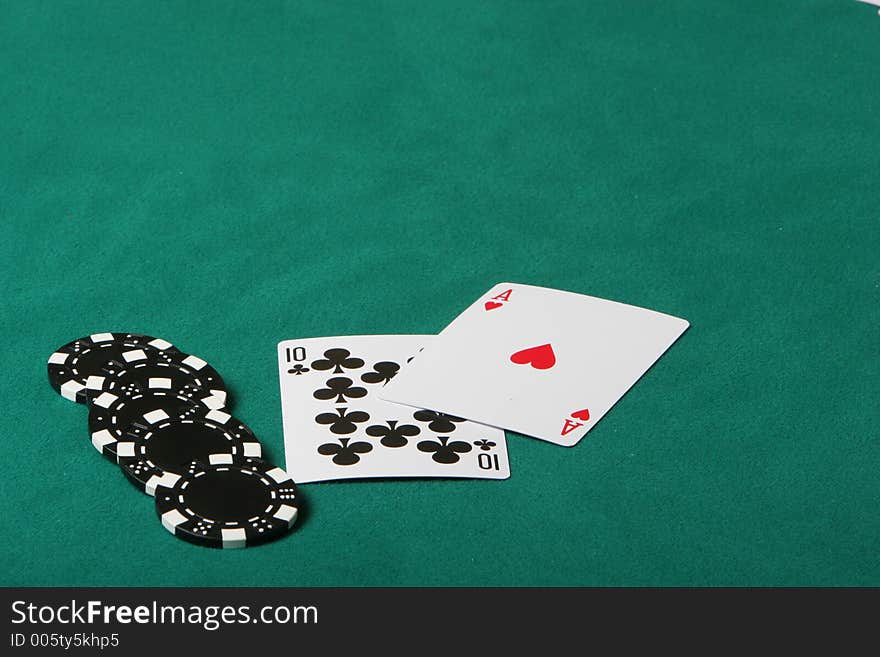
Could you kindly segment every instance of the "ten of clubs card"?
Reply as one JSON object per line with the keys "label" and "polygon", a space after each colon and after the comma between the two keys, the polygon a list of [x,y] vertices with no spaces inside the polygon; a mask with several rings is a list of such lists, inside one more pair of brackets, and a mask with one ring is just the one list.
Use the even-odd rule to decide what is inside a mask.
{"label": "ten of clubs card", "polygon": [[287,472],[299,483],[341,479],[387,477],[441,477],[507,479],[510,474],[506,443],[503,430],[467,421],[460,417],[382,400],[377,393],[424,347],[437,337],[426,335],[374,335],[363,336],[315,338],[283,341],[278,346],[278,354]]}
{"label": "ten of clubs card", "polygon": [[415,406],[426,406],[478,422],[505,428],[565,446],[575,445],[673,343],[688,328],[688,321],[653,311],[603,299],[551,289],[511,283],[499,283],[477,300],[436,337],[400,375],[380,392],[382,399]]}

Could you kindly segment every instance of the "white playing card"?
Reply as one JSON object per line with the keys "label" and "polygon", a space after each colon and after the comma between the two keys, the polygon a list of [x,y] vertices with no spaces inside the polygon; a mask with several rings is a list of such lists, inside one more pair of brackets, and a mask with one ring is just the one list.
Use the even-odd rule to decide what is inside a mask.
{"label": "white playing card", "polygon": [[440,413],[392,403],[379,398],[377,392],[425,345],[437,337],[422,335],[375,335],[290,340],[279,343],[278,353],[287,472],[299,483],[340,479],[386,477],[441,477],[507,479],[510,473],[505,436],[501,430]]}
{"label": "white playing card", "polygon": [[624,304],[568,292],[513,283],[500,283],[467,308],[397,377],[380,392],[381,398],[401,403],[434,408],[479,422],[516,431],[568,447],[577,443],[689,326],[686,320]]}

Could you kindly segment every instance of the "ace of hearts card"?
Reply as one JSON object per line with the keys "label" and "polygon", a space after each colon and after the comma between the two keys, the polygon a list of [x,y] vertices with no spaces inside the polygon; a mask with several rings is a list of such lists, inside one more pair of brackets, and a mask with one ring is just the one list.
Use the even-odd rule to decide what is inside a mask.
{"label": "ace of hearts card", "polygon": [[417,407],[425,405],[484,424],[504,428],[569,447],[577,443],[677,339],[690,326],[686,320],[642,308],[580,294],[514,283],[500,283],[481,296],[433,340],[403,372],[380,391],[380,398]]}

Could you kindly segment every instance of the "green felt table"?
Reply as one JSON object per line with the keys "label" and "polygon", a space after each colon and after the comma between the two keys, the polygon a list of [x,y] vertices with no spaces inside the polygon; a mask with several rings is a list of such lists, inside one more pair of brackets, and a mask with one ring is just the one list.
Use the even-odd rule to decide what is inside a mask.
{"label": "green felt table", "polygon": [[[880,16],[868,5],[845,1],[676,0],[646,4],[601,0],[590,2],[4,2],[0,10],[0,204],[2,223],[2,362],[0,585],[879,585],[880,556],[880,374]],[[57,396],[46,381],[45,359],[61,343],[97,331],[134,331],[163,337],[213,363],[235,392],[234,412],[255,430],[273,461],[284,462],[275,346],[281,339],[328,335],[438,332],[491,284],[506,280],[559,288],[657,309],[690,320],[692,327],[576,448],[569,449],[508,433],[512,475],[508,481],[402,480],[304,484],[309,510],[293,534],[273,544],[245,550],[209,550],[175,539],[162,528],[148,499],[91,447],[84,409]]]}

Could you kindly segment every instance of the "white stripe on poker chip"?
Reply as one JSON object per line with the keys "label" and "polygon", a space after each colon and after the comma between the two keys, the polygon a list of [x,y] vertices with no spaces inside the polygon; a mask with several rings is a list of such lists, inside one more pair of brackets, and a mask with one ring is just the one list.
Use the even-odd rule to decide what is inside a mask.
{"label": "white stripe on poker chip", "polygon": [[291,480],[290,475],[280,467],[276,467],[264,473],[278,483],[284,483]]}
{"label": "white stripe on poker chip", "polygon": [[66,363],[68,356],[68,354],[56,352],[50,356],[48,360],[48,364],[52,364],[59,365]]}
{"label": "white stripe on poker chip", "polygon": [[95,398],[92,402],[92,404],[100,407],[106,409],[110,407],[118,398],[117,396],[109,392],[103,392]]}
{"label": "white stripe on poker chip", "polygon": [[213,409],[205,415],[206,418],[214,421],[220,424],[226,424],[231,416],[228,414],[218,409]]}
{"label": "white stripe on poker chip", "polygon": [[155,496],[156,488],[159,486],[163,486],[169,488],[173,487],[180,478],[179,475],[169,472],[164,472],[162,476],[153,475],[145,484],[145,492],[151,496]]}
{"label": "white stripe on poker chip", "polygon": [[92,434],[92,444],[99,452],[103,453],[103,448],[108,445],[116,442],[116,438],[110,431],[103,429]]}
{"label": "white stripe on poker chip", "polygon": [[112,333],[99,333],[97,334],[92,334],[90,337],[91,340],[96,343],[103,342],[113,341],[114,337]]}
{"label": "white stripe on poker chip", "polygon": [[202,399],[201,403],[208,408],[214,410],[223,408],[224,404],[224,400],[221,400],[217,395],[213,394]]}
{"label": "white stripe on poker chip", "polygon": [[161,518],[163,526],[171,533],[175,533],[176,527],[186,521],[188,519],[176,509],[172,509],[162,514]]}
{"label": "white stripe on poker chip", "polygon": [[166,377],[148,378],[148,387],[151,389],[171,389],[172,385],[171,379]]}
{"label": "white stripe on poker chip", "polygon": [[148,343],[149,345],[158,349],[163,350],[171,348],[173,345],[165,340],[157,338]]}
{"label": "white stripe on poker chip", "polygon": [[77,401],[77,394],[84,389],[84,386],[78,382],[71,380],[61,385],[60,390],[61,395],[65,398],[72,401]]}
{"label": "white stripe on poker chip", "polygon": [[135,453],[135,446],[133,442],[128,441],[124,442],[117,442],[117,459],[134,457]]}
{"label": "white stripe on poker chip", "polygon": [[243,442],[244,454],[246,457],[257,458],[261,458],[262,455],[260,443],[256,442]]}
{"label": "white stripe on poker chip", "polygon": [[86,378],[85,388],[89,390],[102,390],[104,387],[105,377],[97,376],[93,375]]}
{"label": "white stripe on poker chip", "polygon": [[169,415],[162,409],[158,409],[145,413],[142,417],[150,424],[154,424],[161,421],[169,418]]}
{"label": "white stripe on poker chip", "polygon": [[218,390],[210,390],[210,393],[219,400],[220,400],[223,405],[225,405],[227,397],[227,394],[225,390],[221,390],[217,389]]}
{"label": "white stripe on poker chip", "polygon": [[208,456],[210,465],[217,465],[230,464],[233,462],[233,458],[232,454],[225,454],[222,453],[218,454],[212,454]]}
{"label": "white stripe on poker chip", "polygon": [[136,349],[127,351],[122,354],[123,359],[127,362],[139,361],[147,359],[147,354],[141,349]]}
{"label": "white stripe on poker chip", "polygon": [[205,361],[198,357],[193,355],[188,355],[182,362],[187,365],[198,371],[205,367],[207,364]]}
{"label": "white stripe on poker chip", "polygon": [[231,548],[242,548],[246,547],[246,531],[242,528],[235,529],[222,529],[221,534],[223,546],[224,549]]}
{"label": "white stripe on poker chip", "polygon": [[286,522],[289,527],[293,525],[297,516],[297,508],[287,505],[281,505],[273,517],[274,517]]}

